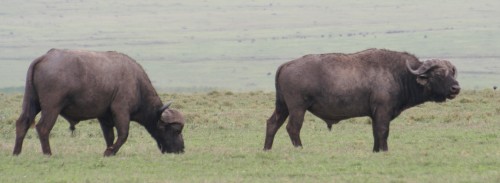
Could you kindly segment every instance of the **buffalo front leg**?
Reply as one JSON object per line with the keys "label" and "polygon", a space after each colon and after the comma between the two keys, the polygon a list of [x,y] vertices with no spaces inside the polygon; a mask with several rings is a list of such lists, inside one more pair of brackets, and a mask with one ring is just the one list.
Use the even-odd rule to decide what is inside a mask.
{"label": "buffalo front leg", "polygon": [[282,111],[281,113],[276,110],[275,110],[271,117],[267,120],[266,135],[265,139],[264,150],[269,150],[272,148],[273,142],[275,135],[280,127],[284,124],[284,122],[288,116],[288,111]]}
{"label": "buffalo front leg", "polygon": [[108,148],[112,146],[115,138],[113,127],[113,125],[111,121],[107,119],[101,118],[97,119],[99,120],[100,124],[106,144],[107,149]]}
{"label": "buffalo front leg", "polygon": [[388,151],[388,145],[387,140],[389,135],[390,117],[387,116],[389,115],[383,114],[378,114],[373,118],[372,119],[372,125],[373,131],[374,143],[373,152],[386,151]]}
{"label": "buffalo front leg", "polygon": [[117,130],[117,139],[115,143],[107,148],[104,153],[104,156],[111,156],[116,154],[120,148],[126,141],[128,137],[129,127],[129,123],[130,123],[128,115],[126,113],[122,114],[115,115],[114,119],[114,123]]}
{"label": "buffalo front leg", "polygon": [[304,118],[305,110],[294,110],[296,111],[291,111],[290,114],[289,121],[286,128],[291,140],[292,144],[296,147],[302,147],[302,145],[300,137],[300,132],[303,122]]}
{"label": "buffalo front leg", "polygon": [[36,126],[36,129],[38,133],[41,144],[43,154],[48,155],[52,155],[49,140],[49,135],[55,123],[58,116],[59,111],[57,110],[47,110],[42,112],[40,120]]}

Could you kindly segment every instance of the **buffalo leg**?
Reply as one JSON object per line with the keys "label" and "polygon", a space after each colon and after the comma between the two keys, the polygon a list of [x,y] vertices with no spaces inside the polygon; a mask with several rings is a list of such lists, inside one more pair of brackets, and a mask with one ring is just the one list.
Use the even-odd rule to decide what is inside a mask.
{"label": "buffalo leg", "polygon": [[14,155],[19,155],[21,152],[24,139],[29,128],[29,124],[31,124],[27,121],[30,119],[24,118],[22,116],[22,120],[21,118],[17,120],[16,125],[16,135],[15,146],[13,152]]}
{"label": "buffalo leg", "polygon": [[290,114],[289,121],[287,125],[287,131],[290,137],[292,144],[296,147],[301,147],[302,145],[300,137],[300,132],[303,122],[304,118],[305,110],[294,110],[296,111],[291,111]]}
{"label": "buffalo leg", "polygon": [[114,141],[115,136],[114,135],[113,126],[111,122],[111,121],[107,120],[109,119],[102,118],[97,119],[99,120],[100,124],[103,134],[106,143],[106,147],[108,148],[112,146]]}
{"label": "buffalo leg", "polygon": [[388,151],[388,145],[387,141],[389,134],[390,117],[387,116],[389,115],[383,114],[376,114],[376,115],[372,120],[373,135],[374,139],[374,143],[373,152],[379,152],[380,150],[384,151]]}
{"label": "buffalo leg", "polygon": [[284,122],[288,116],[288,114],[289,114],[287,110],[282,111],[281,113],[276,110],[275,110],[271,117],[267,120],[267,124],[266,135],[265,141],[264,150],[269,150],[272,148],[273,142],[275,135],[280,127],[284,124]]}
{"label": "buffalo leg", "polygon": [[116,154],[120,148],[126,141],[128,137],[129,127],[130,120],[129,119],[128,113],[115,113],[114,118],[114,123],[117,130],[117,139],[115,143],[109,147],[108,147],[104,153],[104,156],[111,156]]}
{"label": "buffalo leg", "polygon": [[59,110],[55,110],[51,109],[50,110],[46,110],[42,111],[41,119],[40,120],[36,126],[36,129],[38,133],[40,142],[41,142],[42,152],[46,155],[51,155],[51,150],[49,140],[49,135],[55,123],[59,113]]}
{"label": "buffalo leg", "polygon": [[24,139],[29,128],[31,124],[33,124],[35,119],[34,119],[39,110],[35,111],[35,112],[33,116],[29,116],[23,112],[20,116],[16,122],[16,135],[15,146],[13,152],[14,155],[19,155],[21,152]]}

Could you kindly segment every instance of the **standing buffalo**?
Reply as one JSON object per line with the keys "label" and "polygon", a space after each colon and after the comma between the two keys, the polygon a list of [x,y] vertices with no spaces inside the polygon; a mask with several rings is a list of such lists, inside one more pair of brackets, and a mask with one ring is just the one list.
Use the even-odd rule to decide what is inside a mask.
{"label": "standing buffalo", "polygon": [[373,152],[388,151],[387,141],[389,134],[390,121],[395,118],[404,110],[428,101],[443,102],[447,99],[454,99],[459,93],[460,87],[456,79],[457,74],[456,68],[447,60],[428,60],[422,63],[413,55],[403,52],[398,52],[380,49],[369,49],[364,51],[352,54],[342,54],[338,53],[310,55],[285,63],[279,67],[276,76],[276,104],[274,112],[267,122],[267,126],[264,150],[271,149],[276,132],[281,127],[288,116],[291,116],[286,129],[294,146],[301,147],[300,132],[306,110],[325,121],[331,130],[331,124],[335,124],[342,120],[354,117],[369,116],[372,120],[374,143]]}
{"label": "standing buffalo", "polygon": [[[136,121],[145,127],[146,129],[156,141],[158,146],[162,153],[182,153],[184,149],[184,141],[181,133],[184,125],[184,119],[179,111],[168,109],[170,104],[163,105],[144,70],[136,61],[124,54],[113,52],[99,52],[51,49],[44,55],[33,61],[28,69],[22,112],[16,123],[16,140],[13,155],[21,154],[22,144],[28,129],[34,122],[35,117],[41,110],[41,118],[36,127],[44,154],[51,155],[51,151],[49,143],[49,134],[59,114],[65,118],[71,125],[72,130],[79,121],[95,118],[99,121],[107,147],[104,153],[105,156],[115,155],[128,138],[130,120]],[[115,138],[113,128],[115,126],[118,136],[116,142],[112,144]]]}

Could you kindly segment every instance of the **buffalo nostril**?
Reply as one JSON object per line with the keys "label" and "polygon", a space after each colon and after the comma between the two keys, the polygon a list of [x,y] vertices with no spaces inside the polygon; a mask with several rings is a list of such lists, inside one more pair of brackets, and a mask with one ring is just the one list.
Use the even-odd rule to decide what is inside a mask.
{"label": "buffalo nostril", "polygon": [[458,93],[460,90],[460,86],[456,85],[453,85],[451,88],[451,92],[456,93]]}

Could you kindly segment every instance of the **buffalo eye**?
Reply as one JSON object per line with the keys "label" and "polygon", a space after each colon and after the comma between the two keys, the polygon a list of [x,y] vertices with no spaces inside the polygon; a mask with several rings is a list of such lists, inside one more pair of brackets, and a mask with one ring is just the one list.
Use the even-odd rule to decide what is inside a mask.
{"label": "buffalo eye", "polygon": [[170,126],[170,128],[176,132],[180,133],[182,130],[183,129],[183,125],[179,123],[172,123],[168,126]]}
{"label": "buffalo eye", "polygon": [[429,78],[427,74],[422,74],[417,77],[420,79],[428,79]]}
{"label": "buffalo eye", "polygon": [[164,125],[160,123],[159,125],[158,123],[158,128],[162,130],[165,130],[165,126],[167,125]]}

